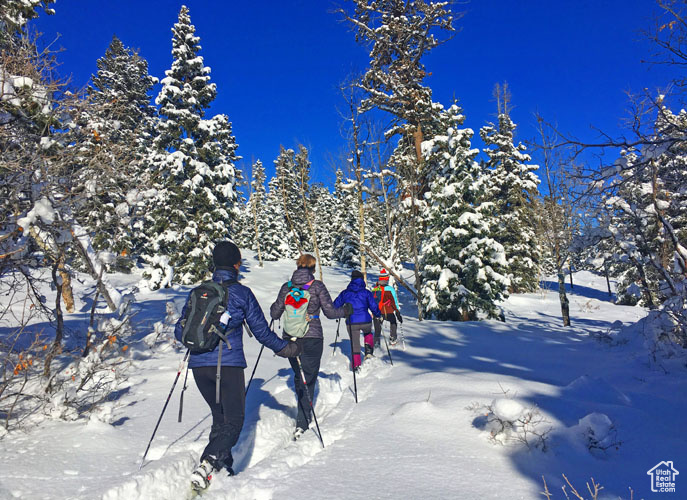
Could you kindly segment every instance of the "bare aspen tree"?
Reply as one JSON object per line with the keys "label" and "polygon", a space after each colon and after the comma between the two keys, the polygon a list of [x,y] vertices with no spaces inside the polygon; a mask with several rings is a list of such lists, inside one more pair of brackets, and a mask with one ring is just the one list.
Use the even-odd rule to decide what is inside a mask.
{"label": "bare aspen tree", "polygon": [[569,300],[566,293],[564,268],[569,258],[569,249],[570,243],[569,232],[570,206],[564,182],[565,171],[561,171],[564,165],[560,156],[561,152],[555,149],[555,140],[551,133],[546,127],[542,118],[537,116],[540,138],[539,148],[541,152],[548,193],[542,206],[542,228],[545,237],[543,238],[553,259],[557,276],[559,297],[563,326],[570,326],[570,313]]}

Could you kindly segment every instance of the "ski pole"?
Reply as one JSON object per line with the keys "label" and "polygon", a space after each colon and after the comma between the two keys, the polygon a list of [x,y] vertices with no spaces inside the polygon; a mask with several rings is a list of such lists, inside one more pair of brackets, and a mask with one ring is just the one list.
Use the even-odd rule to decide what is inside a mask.
{"label": "ski pole", "polygon": [[186,368],[186,370],[184,382],[180,396],[179,410],[178,419],[178,423],[182,423],[182,419],[183,403],[184,393],[187,388],[187,382],[189,367],[187,363]]}
{"label": "ski pole", "polygon": [[403,324],[401,321],[399,326],[401,333],[401,337],[403,349],[404,351],[406,350],[405,337],[403,328]]}
{"label": "ski pole", "polygon": [[335,341],[333,349],[332,356],[335,354],[336,347],[338,342],[339,332],[340,323],[340,319],[337,319],[337,329]]}
{"label": "ski pole", "polygon": [[[245,394],[247,394],[257,368],[260,359],[265,346],[263,343],[260,350],[250,378],[245,390]],[[274,322],[274,319],[272,319],[269,325],[269,329],[271,330]]]}
{"label": "ski pole", "polygon": [[300,356],[296,357],[300,372],[301,378],[302,383],[310,406],[314,421],[317,429],[318,437],[320,441],[323,448],[325,447],[322,436],[316,416],[312,399],[310,395],[303,369],[301,361]]}
{"label": "ski pole", "polygon": [[350,324],[347,323],[347,328],[351,345],[351,363],[353,375],[354,389],[355,402],[358,403],[357,389],[356,374],[354,363],[353,346],[352,337],[352,333],[351,329]]}
{"label": "ski pole", "polygon": [[[385,334],[384,336],[383,327],[381,334],[383,339],[384,339],[387,350],[390,360],[392,366],[393,366],[393,362],[388,343]],[[383,322],[382,325],[383,326]]]}
{"label": "ski pole", "polygon": [[142,458],[141,462],[139,466],[139,472],[142,467],[153,440],[172,395],[178,381],[184,364],[189,356],[190,351],[188,349],[180,366],[171,389],[158,420],[146,449]]}

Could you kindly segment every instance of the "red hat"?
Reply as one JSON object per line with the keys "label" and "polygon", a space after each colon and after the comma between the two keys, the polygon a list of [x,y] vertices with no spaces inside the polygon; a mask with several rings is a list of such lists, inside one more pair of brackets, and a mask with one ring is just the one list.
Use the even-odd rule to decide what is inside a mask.
{"label": "red hat", "polygon": [[382,268],[380,272],[379,279],[379,281],[388,281],[389,279],[389,275],[386,269]]}

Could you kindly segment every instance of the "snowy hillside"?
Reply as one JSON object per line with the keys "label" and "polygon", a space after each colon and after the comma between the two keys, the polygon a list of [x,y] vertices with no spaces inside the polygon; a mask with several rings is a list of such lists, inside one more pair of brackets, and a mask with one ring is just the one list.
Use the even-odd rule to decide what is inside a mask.
{"label": "snowy hillside", "polygon": [[[599,498],[632,498],[664,498],[681,498],[687,488],[677,476],[677,495],[651,493],[648,471],[661,461],[672,461],[679,470],[687,465],[687,442],[682,428],[687,408],[685,374],[660,369],[632,342],[617,347],[595,337],[639,320],[645,313],[641,308],[612,305],[604,291],[605,280],[588,273],[577,273],[571,296],[572,328],[561,328],[557,292],[514,295],[504,305],[507,323],[492,321],[459,323],[427,321],[419,323],[412,318],[415,307],[401,289],[406,349],[392,349],[393,367],[384,348],[366,363],[357,381],[359,404],[354,403],[352,375],[348,368],[349,341],[338,343],[332,356],[337,322],[324,320],[325,346],[315,407],[326,447],[322,449],[314,431],[309,431],[297,442],[290,441],[296,409],[291,372],[286,360],[264,352],[247,397],[246,421],[235,455],[236,478],[217,477],[204,497],[211,499],[423,499],[542,498],[543,474],[553,498],[564,498],[562,473],[588,499],[585,483],[593,478],[604,487]],[[138,471],[141,458],[183,357],[183,350],[172,342],[170,325],[162,327],[168,300],[180,310],[189,287],[137,294],[136,339],[125,353],[133,363],[125,389],[88,421],[67,422],[54,420],[4,436],[0,450],[0,498],[52,499],[180,499],[188,494],[188,476],[206,442],[211,417],[190,376],[186,393],[182,423],[177,423],[180,380],[142,470]],[[247,258],[242,281],[253,289],[265,312],[293,268],[292,262],[267,263],[263,269]],[[348,271],[325,267],[325,282],[334,296],[348,283]],[[66,321],[73,331],[88,320],[88,303],[81,302]],[[257,342],[246,338],[249,377],[260,347]],[[120,275],[110,281],[121,288],[133,287],[138,277]]]}

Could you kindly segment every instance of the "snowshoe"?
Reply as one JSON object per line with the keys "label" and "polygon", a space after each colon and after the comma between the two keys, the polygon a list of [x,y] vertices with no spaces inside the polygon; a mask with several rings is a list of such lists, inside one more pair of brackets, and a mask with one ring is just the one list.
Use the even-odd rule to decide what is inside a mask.
{"label": "snowshoe", "polygon": [[215,470],[211,463],[207,460],[203,460],[191,474],[191,488],[197,493],[203,492],[210,486],[210,482],[212,479],[212,475],[215,471]]}
{"label": "snowshoe", "polygon": [[389,340],[391,346],[396,346],[398,343],[398,338],[390,338],[390,342]]}

